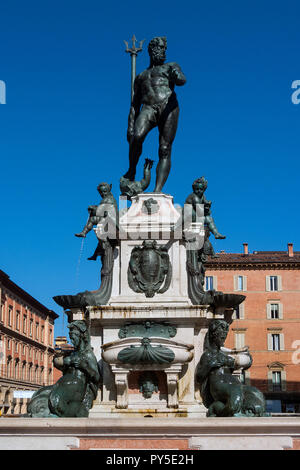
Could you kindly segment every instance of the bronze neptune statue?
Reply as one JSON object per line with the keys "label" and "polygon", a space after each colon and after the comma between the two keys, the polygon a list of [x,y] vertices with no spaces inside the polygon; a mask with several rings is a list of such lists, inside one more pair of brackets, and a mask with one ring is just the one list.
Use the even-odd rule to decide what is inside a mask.
{"label": "bronze neptune statue", "polygon": [[149,67],[136,77],[134,83],[134,93],[128,120],[128,124],[127,139],[129,143],[129,169],[123,177],[133,182],[135,178],[137,164],[142,153],[142,145],[147,135],[151,129],[158,127],[159,135],[159,160],[156,171],[156,184],[154,192],[161,192],[170,172],[171,164],[171,152],[172,144],[176,134],[179,112],[179,107],[174,89],[176,85],[181,86],[186,83],[186,79],[179,65],[175,62],[165,63],[166,57],[167,41],[165,37],[155,37],[150,42],[148,46],[148,50],[150,58],[150,63]]}

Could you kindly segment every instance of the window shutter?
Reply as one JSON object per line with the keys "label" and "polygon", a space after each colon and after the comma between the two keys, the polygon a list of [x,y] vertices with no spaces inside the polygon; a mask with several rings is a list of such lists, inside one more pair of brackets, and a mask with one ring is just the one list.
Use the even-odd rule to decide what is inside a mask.
{"label": "window shutter", "polygon": [[238,289],[238,276],[236,275],[235,274],[233,279],[234,285],[234,291],[237,291]]}
{"label": "window shutter", "polygon": [[270,276],[266,276],[266,291],[268,291],[269,293],[270,289]]}
{"label": "window shutter", "polygon": [[282,289],[282,276],[280,275],[277,276],[278,280],[278,290],[281,291]]}
{"label": "window shutter", "polygon": [[239,349],[245,346],[245,334],[243,333],[236,333],[235,336],[235,348]]}
{"label": "window shutter", "polygon": [[243,276],[243,291],[247,291],[247,276]]}
{"label": "window shutter", "polygon": [[278,336],[280,336],[280,350],[284,350],[285,349],[284,342],[284,334],[282,333]]}
{"label": "window shutter", "polygon": [[279,303],[279,319],[283,319],[283,307],[282,303]]}
{"label": "window shutter", "polygon": [[213,276],[213,289],[217,290],[217,276]]}
{"label": "window shutter", "polygon": [[269,303],[267,303],[267,319],[271,319],[271,304]]}
{"label": "window shutter", "polygon": [[272,371],[270,370],[268,370],[268,375],[267,373],[268,381],[268,391],[273,391],[272,375]]}
{"label": "window shutter", "polygon": [[281,374],[281,387],[282,391],[286,391],[287,390],[286,375],[286,371],[282,371]]}
{"label": "window shutter", "polygon": [[272,334],[268,333],[267,336],[268,350],[271,351],[272,351]]}
{"label": "window shutter", "polygon": [[240,311],[239,309],[240,313],[240,319],[244,319],[245,315],[245,304],[244,302],[240,304],[239,307]]}

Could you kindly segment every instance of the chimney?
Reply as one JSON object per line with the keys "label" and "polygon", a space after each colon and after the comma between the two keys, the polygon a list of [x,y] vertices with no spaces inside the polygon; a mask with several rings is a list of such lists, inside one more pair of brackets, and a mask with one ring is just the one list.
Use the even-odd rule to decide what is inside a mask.
{"label": "chimney", "polygon": [[294,256],[293,249],[293,243],[288,243],[288,255],[289,257],[293,257]]}
{"label": "chimney", "polygon": [[244,251],[244,255],[248,255],[249,254],[248,251],[248,243],[243,243]]}

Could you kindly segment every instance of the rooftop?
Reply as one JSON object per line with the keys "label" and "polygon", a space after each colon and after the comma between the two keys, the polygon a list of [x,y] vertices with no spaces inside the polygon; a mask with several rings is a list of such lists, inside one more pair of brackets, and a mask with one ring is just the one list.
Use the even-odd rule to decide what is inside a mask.
{"label": "rooftop", "polygon": [[253,251],[251,254],[248,250],[248,244],[244,243],[244,249],[242,253],[227,253],[223,250],[217,253],[216,252],[217,258],[209,257],[208,259],[207,266],[211,265],[215,266],[219,264],[241,264],[245,265],[250,264],[273,264],[292,265],[299,264],[300,268],[300,251],[293,251],[293,244],[289,243],[287,251]]}

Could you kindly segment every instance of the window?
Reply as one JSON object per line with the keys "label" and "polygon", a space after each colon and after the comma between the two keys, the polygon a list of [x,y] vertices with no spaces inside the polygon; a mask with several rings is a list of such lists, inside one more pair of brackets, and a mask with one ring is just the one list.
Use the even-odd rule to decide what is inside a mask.
{"label": "window", "polygon": [[12,362],[10,358],[7,363],[7,371],[8,377],[11,377],[12,373]]}
{"label": "window", "polygon": [[27,334],[27,317],[25,314],[23,317],[23,333],[26,334]]}
{"label": "window", "polygon": [[279,275],[272,275],[270,276],[266,276],[266,291],[274,291],[272,292],[281,291],[282,289],[282,277]]}
{"label": "window", "polygon": [[279,317],[279,304],[275,303],[271,303],[273,304],[270,304],[270,313],[271,319],[278,319]]}
{"label": "window", "polygon": [[30,319],[30,324],[29,335],[32,336],[33,332],[33,321],[34,320]]}
{"label": "window", "polygon": [[39,380],[39,370],[37,366],[35,369],[35,377],[34,379],[37,384]]}
{"label": "window", "polygon": [[205,289],[206,291],[213,290],[214,286],[213,280],[213,276],[206,276],[205,279]]}
{"label": "window", "polygon": [[234,311],[235,315],[235,319],[239,319],[241,318],[240,305],[238,305],[235,309]]}
{"label": "window", "polygon": [[44,326],[42,326],[41,329],[41,342],[44,342]]}
{"label": "window", "polygon": [[243,332],[236,332],[235,335],[235,348],[239,349],[244,347],[245,345],[245,333]]}
{"label": "window", "polygon": [[39,338],[39,324],[40,323],[36,322],[36,329],[35,336],[38,341]]}
{"label": "window", "polygon": [[40,370],[40,382],[42,385],[43,382],[44,368],[45,367],[41,367]]}
{"label": "window", "polygon": [[19,330],[20,328],[20,311],[17,311],[16,314],[16,329]]}
{"label": "window", "polygon": [[272,381],[273,391],[280,391],[281,389],[281,382],[282,384],[281,376],[281,372],[279,371],[273,371],[272,374]]}
{"label": "window", "polygon": [[269,302],[267,304],[267,318],[271,320],[274,319],[283,319],[283,306],[281,302],[274,299],[275,300],[269,300]]}
{"label": "window", "polygon": [[280,349],[280,334],[271,334],[272,341],[271,345],[272,343],[272,350],[275,351],[279,351]]}
{"label": "window", "polygon": [[15,379],[18,379],[19,369],[19,363],[17,360],[15,363],[15,371],[14,375]]}
{"label": "window", "polygon": [[242,291],[243,289],[243,276],[238,276],[238,290]]}
{"label": "window", "polygon": [[52,344],[52,340],[53,342],[52,335],[52,329],[50,329],[49,334],[49,342],[51,346]]}
{"label": "window", "polygon": [[3,304],[1,304],[0,317],[0,321],[3,322],[4,320],[4,309],[5,305]]}
{"label": "window", "polygon": [[243,301],[243,303],[237,306],[236,307],[233,312],[232,319],[244,319],[245,317],[245,304]]}
{"label": "window", "polygon": [[22,374],[21,379],[24,380],[26,379],[26,363],[23,362],[22,367]]}
{"label": "window", "polygon": [[247,277],[243,275],[235,275],[234,278],[234,290],[237,291],[246,291],[247,289]]}
{"label": "window", "polygon": [[12,326],[12,321],[13,311],[13,307],[11,306],[9,306],[8,313],[8,325],[11,326]]}
{"label": "window", "polygon": [[270,291],[278,291],[278,277],[276,276],[270,276]]}

